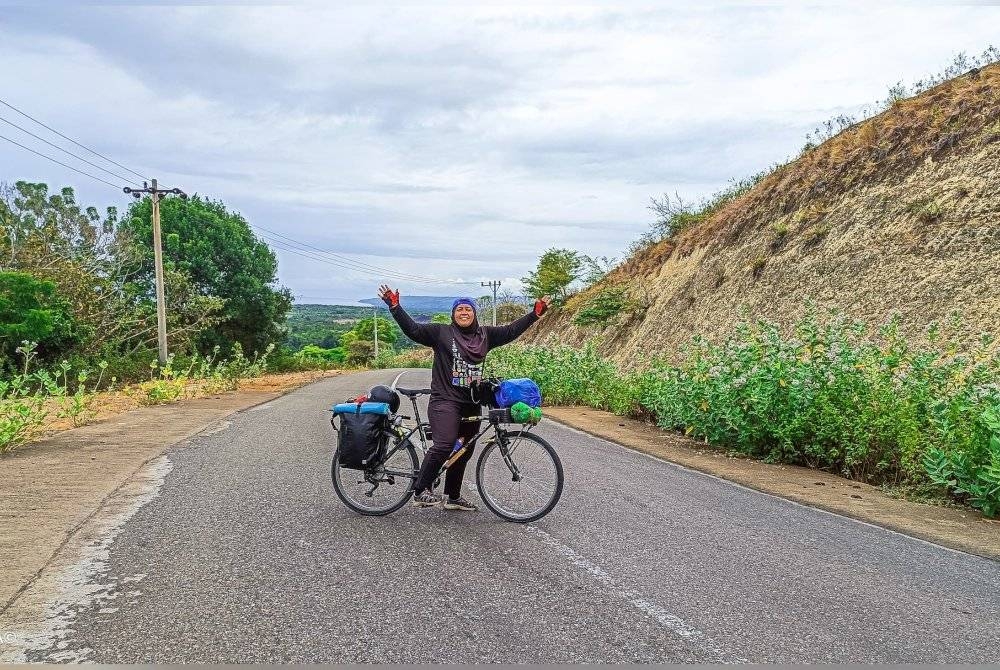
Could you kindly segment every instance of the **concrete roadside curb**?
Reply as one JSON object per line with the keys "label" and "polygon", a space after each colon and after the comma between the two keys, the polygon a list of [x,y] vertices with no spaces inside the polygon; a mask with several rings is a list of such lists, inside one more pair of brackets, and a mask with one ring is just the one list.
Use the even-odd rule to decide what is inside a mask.
{"label": "concrete roadside curb", "polygon": [[722,451],[674,433],[666,432],[642,422],[586,407],[546,407],[546,417],[566,426],[630,449],[765,493],[874,525],[946,547],[1000,561],[1000,521],[988,520],[976,511],[943,507],[893,498],[873,486],[845,479],[832,474],[803,467],[765,463],[761,461],[729,457]]}
{"label": "concrete roadside curb", "polygon": [[275,391],[239,391],[132,410],[96,423],[58,433],[0,459],[0,555],[5,556],[0,572],[0,614],[6,612],[39,577],[70,541],[114,496],[152,462],[170,448],[211,428],[232,415],[271,401],[321,379]]}

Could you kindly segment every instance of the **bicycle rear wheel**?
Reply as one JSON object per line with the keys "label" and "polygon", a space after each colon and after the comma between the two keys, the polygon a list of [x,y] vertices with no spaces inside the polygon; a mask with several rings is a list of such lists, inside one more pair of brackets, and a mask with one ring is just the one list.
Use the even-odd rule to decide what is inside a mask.
{"label": "bicycle rear wheel", "polygon": [[553,447],[540,437],[527,431],[509,432],[499,429],[498,440],[491,440],[478,459],[476,474],[478,490],[483,501],[490,510],[502,518],[515,522],[526,523],[538,520],[552,510],[560,498],[563,486],[563,471],[561,462]]}
{"label": "bicycle rear wheel", "polygon": [[351,509],[361,514],[374,516],[385,515],[397,510],[405,504],[412,494],[414,481],[419,468],[419,462],[415,448],[410,440],[403,442],[392,442],[383,461],[366,470],[351,469],[342,467],[339,462],[339,446],[334,455],[331,468],[333,486],[339,498]]}

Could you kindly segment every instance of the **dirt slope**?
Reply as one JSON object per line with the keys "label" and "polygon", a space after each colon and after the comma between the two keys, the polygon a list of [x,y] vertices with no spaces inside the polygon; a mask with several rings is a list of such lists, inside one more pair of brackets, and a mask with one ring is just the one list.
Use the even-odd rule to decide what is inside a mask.
{"label": "dirt slope", "polygon": [[[762,318],[788,325],[803,314],[807,300],[843,311],[849,316],[877,326],[898,312],[905,333],[920,338],[932,321],[947,322],[955,311],[964,319],[957,338],[968,346],[984,331],[997,333],[1000,321],[1000,66],[995,65],[951,80],[919,96],[899,102],[880,115],[847,130],[774,172],[757,186],[698,225],[635,256],[599,284],[574,298],[556,318],[546,319],[532,335],[534,341],[556,340],[576,345],[599,334],[603,352],[629,368],[655,353],[669,356],[695,333],[717,338],[726,334],[743,318]],[[621,289],[633,305],[604,325],[576,326],[572,317],[597,295],[610,289]]]}

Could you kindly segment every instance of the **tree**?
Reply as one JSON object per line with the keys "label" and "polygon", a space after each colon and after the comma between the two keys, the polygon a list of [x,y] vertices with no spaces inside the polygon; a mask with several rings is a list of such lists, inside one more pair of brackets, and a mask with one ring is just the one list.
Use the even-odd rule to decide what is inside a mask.
{"label": "tree", "polygon": [[498,294],[497,301],[497,323],[509,323],[523,316],[527,313],[529,308],[523,296],[516,295],[508,289],[505,289]]}
{"label": "tree", "polygon": [[345,347],[347,354],[347,361],[352,364],[357,365],[363,365],[370,361],[374,358],[374,342],[363,340],[355,340]]}
{"label": "tree", "polygon": [[[380,346],[384,343],[391,346],[396,343],[401,333],[394,322],[382,317],[378,317],[378,338]],[[374,342],[375,336],[374,325],[375,321],[374,317],[370,317],[357,322],[352,330],[356,335],[358,340],[365,340]]]}
{"label": "tree", "polygon": [[[13,187],[0,183],[0,268],[20,271],[53,283],[58,294],[67,300],[78,334],[73,348],[85,354],[111,355],[131,352],[156,342],[155,308],[151,290],[142,288],[138,271],[139,252],[130,233],[120,224],[116,208],[110,207],[102,214],[94,207],[83,208],[77,203],[73,189],[67,187],[52,195],[46,184],[19,181]],[[222,306],[220,300],[192,291],[186,277],[169,273],[172,291],[168,294],[168,333],[174,343],[183,342],[212,323],[211,314]],[[59,355],[68,356],[72,351],[64,350]]]}
{"label": "tree", "polygon": [[581,278],[584,265],[584,260],[578,252],[568,249],[557,249],[553,248],[544,252],[540,258],[537,269],[531,272],[521,280],[524,285],[529,297],[536,299],[548,295],[555,296],[561,300],[565,300],[568,295],[568,288],[575,281]]}
{"label": "tree", "polygon": [[[168,198],[160,203],[165,266],[189,276],[194,288],[202,295],[217,297],[224,302],[217,324],[210,330],[203,331],[199,338],[200,349],[207,351],[217,344],[227,349],[237,341],[246,352],[261,352],[268,344],[280,342],[285,336],[285,320],[293,302],[289,290],[277,286],[277,258],[269,247],[254,236],[247,221],[238,213],[229,212],[221,202],[207,200],[196,196],[188,200]],[[140,258],[142,285],[147,295],[152,295],[154,287],[151,218],[151,200],[145,199],[132,205],[123,226],[130,232],[141,251]],[[167,285],[168,294],[173,288]]]}
{"label": "tree", "polygon": [[450,314],[446,313],[435,313],[431,319],[431,323],[442,324],[448,325],[452,323],[452,318]]}
{"label": "tree", "polygon": [[43,358],[54,358],[75,344],[80,338],[80,333],[70,313],[71,307],[68,301],[57,293],[55,284],[50,281],[40,280],[26,273],[0,271],[0,364],[4,358],[8,361],[15,359],[15,350],[25,340],[37,343],[39,355]]}
{"label": "tree", "polygon": [[497,324],[509,323],[525,315],[528,311],[528,307],[522,303],[513,301],[507,302],[498,302],[497,313]]}
{"label": "tree", "polygon": [[325,348],[319,347],[315,345],[307,344],[295,355],[303,360],[323,361],[331,363],[342,363],[346,361],[346,353],[341,347]]}

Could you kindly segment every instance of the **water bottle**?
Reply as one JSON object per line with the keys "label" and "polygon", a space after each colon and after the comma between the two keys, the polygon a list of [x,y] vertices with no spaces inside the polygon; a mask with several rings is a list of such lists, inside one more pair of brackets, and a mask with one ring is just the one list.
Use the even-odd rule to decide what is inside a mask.
{"label": "water bottle", "polygon": [[444,464],[444,468],[448,468],[464,454],[466,450],[463,437],[459,437],[456,441],[451,453],[449,457]]}

